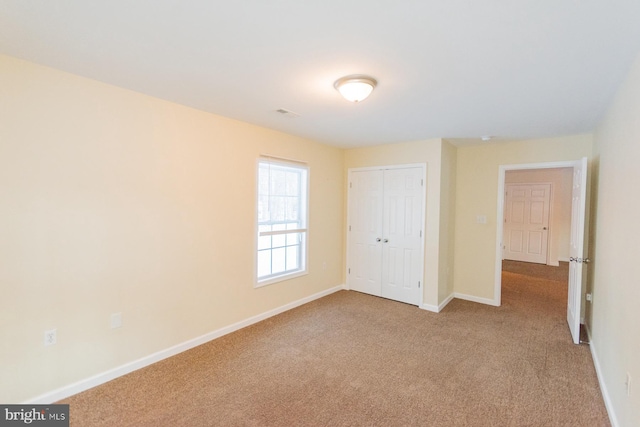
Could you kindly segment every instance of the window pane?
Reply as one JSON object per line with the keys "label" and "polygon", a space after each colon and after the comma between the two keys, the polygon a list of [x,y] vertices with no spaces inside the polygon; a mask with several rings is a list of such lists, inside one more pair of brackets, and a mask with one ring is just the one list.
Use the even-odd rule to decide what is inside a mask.
{"label": "window pane", "polygon": [[284,248],[272,249],[272,274],[280,273],[285,271],[286,253]]}
{"label": "window pane", "polygon": [[266,165],[260,165],[258,175],[258,191],[260,195],[269,195],[269,167]]}
{"label": "window pane", "polygon": [[271,238],[271,236],[260,236],[258,242],[258,250],[269,249],[272,247]]}
{"label": "window pane", "polygon": [[291,233],[286,235],[286,243],[288,246],[295,245],[299,244],[299,234],[297,233]]}
{"label": "window pane", "polygon": [[267,276],[271,274],[271,250],[258,251],[258,277],[262,277]]}
{"label": "window pane", "polygon": [[260,195],[258,198],[258,221],[261,222],[270,221],[269,212],[269,199],[268,195]]}
{"label": "window pane", "polygon": [[286,242],[286,235],[282,234],[278,235],[276,235],[272,236],[273,240],[273,247],[280,247],[285,246]]}
{"label": "window pane", "polygon": [[271,172],[271,195],[286,195],[286,174],[283,170],[279,170],[274,167]]}
{"label": "window pane", "polygon": [[287,260],[286,258],[287,270],[293,270],[299,268],[299,252],[300,246],[290,246],[286,248]]}
{"label": "window pane", "polygon": [[286,194],[292,196],[297,196],[299,193],[299,187],[300,173],[292,173],[287,173],[286,186]]}
{"label": "window pane", "polygon": [[270,204],[269,208],[270,212],[270,221],[285,221],[285,198],[278,196],[272,196],[270,199]]}
{"label": "window pane", "polygon": [[290,221],[297,220],[299,217],[299,212],[298,205],[299,207],[299,202],[298,198],[290,197],[289,196],[286,200],[286,220]]}

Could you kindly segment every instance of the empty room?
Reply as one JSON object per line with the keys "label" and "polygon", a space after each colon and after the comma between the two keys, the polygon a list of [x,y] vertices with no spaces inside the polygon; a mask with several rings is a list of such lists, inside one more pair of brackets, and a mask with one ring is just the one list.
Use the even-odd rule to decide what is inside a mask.
{"label": "empty room", "polygon": [[638,251],[640,202],[633,191],[640,177],[640,69],[640,1],[455,2],[440,0],[371,3],[358,0],[299,2],[152,1],[110,2],[0,0],[0,415],[1,425],[146,426],[422,425],[437,426],[640,426],[640,299]]}

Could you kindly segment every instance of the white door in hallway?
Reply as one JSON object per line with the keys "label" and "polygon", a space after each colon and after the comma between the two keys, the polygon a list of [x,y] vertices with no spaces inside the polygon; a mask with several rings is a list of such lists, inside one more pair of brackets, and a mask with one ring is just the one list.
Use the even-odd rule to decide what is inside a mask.
{"label": "white door in hallway", "polygon": [[504,259],[545,264],[547,262],[551,184],[506,184],[504,230]]}
{"label": "white door in hallway", "polygon": [[350,171],[348,207],[349,211],[348,238],[348,261],[347,282],[350,289],[415,305],[420,305],[423,258],[423,229],[424,167],[405,167],[384,169]]}
{"label": "white door in hallway", "polygon": [[571,232],[570,241],[570,254],[569,273],[568,296],[567,319],[574,344],[579,344],[580,340],[580,326],[582,295],[582,291],[586,277],[583,271],[588,261],[584,251],[585,222],[586,204],[587,158],[583,158],[579,165],[574,166],[572,198]]}

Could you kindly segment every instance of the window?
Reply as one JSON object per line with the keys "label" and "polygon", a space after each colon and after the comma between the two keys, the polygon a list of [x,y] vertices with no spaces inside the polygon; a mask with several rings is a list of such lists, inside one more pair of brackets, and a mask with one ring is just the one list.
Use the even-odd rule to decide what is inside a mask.
{"label": "window", "polygon": [[258,164],[257,221],[257,287],[306,273],[307,215],[308,199],[308,169],[305,165],[272,158],[260,158]]}

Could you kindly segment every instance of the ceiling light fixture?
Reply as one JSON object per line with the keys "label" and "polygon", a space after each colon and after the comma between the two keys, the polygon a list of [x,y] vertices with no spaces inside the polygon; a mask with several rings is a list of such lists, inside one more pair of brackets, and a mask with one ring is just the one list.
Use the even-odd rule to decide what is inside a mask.
{"label": "ceiling light fixture", "polygon": [[334,87],[338,90],[343,97],[349,101],[356,103],[366,99],[377,85],[377,81],[371,77],[363,75],[350,75],[339,79],[334,83]]}

